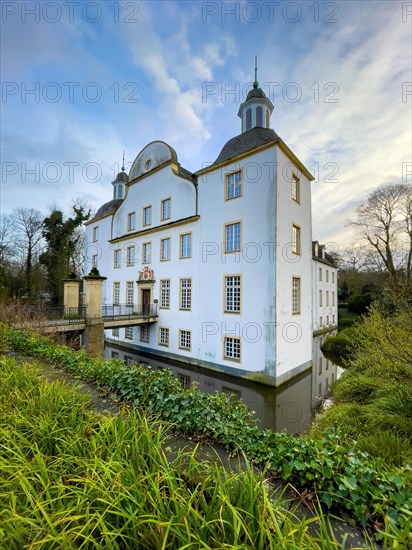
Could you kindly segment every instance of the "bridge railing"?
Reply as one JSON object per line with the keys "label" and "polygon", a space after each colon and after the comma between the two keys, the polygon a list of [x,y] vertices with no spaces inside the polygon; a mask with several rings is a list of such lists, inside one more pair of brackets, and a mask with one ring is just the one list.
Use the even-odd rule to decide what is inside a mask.
{"label": "bridge railing", "polygon": [[86,306],[81,306],[76,307],[54,306],[48,306],[45,310],[45,314],[48,320],[59,321],[60,324],[74,324],[85,321],[86,315]]}
{"label": "bridge railing", "polygon": [[124,319],[130,319],[138,317],[152,317],[157,316],[157,304],[148,304],[137,306],[138,305],[118,304],[114,304],[110,305],[103,305],[102,312],[103,320],[113,320],[120,317]]}

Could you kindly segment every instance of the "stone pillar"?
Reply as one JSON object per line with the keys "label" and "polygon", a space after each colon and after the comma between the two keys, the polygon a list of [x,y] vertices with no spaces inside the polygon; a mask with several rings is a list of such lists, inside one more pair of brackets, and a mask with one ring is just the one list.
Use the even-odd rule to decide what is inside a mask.
{"label": "stone pillar", "polygon": [[80,279],[63,279],[64,287],[64,308],[79,308],[79,303],[80,283],[81,283]]}
{"label": "stone pillar", "polygon": [[86,297],[85,301],[86,309],[86,348],[90,356],[103,356],[104,352],[104,324],[102,316],[103,296],[103,284],[107,277],[95,276],[91,275],[84,277],[86,284]]}

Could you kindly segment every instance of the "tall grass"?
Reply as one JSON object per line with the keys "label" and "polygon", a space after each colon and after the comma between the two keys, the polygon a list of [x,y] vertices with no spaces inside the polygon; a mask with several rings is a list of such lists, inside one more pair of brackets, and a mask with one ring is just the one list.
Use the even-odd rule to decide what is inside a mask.
{"label": "tall grass", "polygon": [[167,425],[126,407],[114,416],[103,416],[90,409],[88,399],[76,387],[40,381],[38,375],[29,365],[17,366],[14,360],[2,358],[0,362],[0,549],[36,549],[180,549],[224,548],[241,549],[341,549],[345,545],[337,542],[326,519],[320,513],[306,519],[298,519],[295,509],[282,493],[275,496],[262,475],[257,475],[246,463],[243,471],[227,470],[221,464],[197,460],[196,451],[180,452],[171,462],[166,454]]}

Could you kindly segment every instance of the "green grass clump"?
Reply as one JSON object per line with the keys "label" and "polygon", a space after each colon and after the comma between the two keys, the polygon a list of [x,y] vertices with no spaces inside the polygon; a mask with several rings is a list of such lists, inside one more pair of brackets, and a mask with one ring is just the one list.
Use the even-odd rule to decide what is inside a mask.
{"label": "green grass clump", "polygon": [[334,537],[327,519],[321,515],[298,520],[294,508],[282,495],[274,496],[263,475],[257,475],[245,460],[244,471],[230,471],[217,464],[197,461],[194,452],[180,452],[170,463],[165,453],[167,425],[131,409],[126,409],[113,416],[102,416],[90,410],[88,400],[77,388],[60,383],[40,382],[37,373],[27,365],[19,366],[11,359],[0,359],[0,547],[10,550],[23,548],[56,549],[181,549],[185,548],[292,549],[331,549],[344,548]]}

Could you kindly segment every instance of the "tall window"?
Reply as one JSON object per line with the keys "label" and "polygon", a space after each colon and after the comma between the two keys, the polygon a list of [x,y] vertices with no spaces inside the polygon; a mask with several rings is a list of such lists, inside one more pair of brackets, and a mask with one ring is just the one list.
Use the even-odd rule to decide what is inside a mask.
{"label": "tall window", "polygon": [[322,268],[319,268],[319,281],[322,281]]}
{"label": "tall window", "polygon": [[241,185],[241,170],[233,173],[226,176],[226,201],[234,198],[240,197],[242,192]]}
{"label": "tall window", "polygon": [[191,233],[189,233],[180,236],[180,258],[190,258],[191,256]]}
{"label": "tall window", "polygon": [[181,385],[183,389],[187,389],[190,388],[191,384],[191,377],[187,375],[181,373],[177,373],[177,375],[176,376]]}
{"label": "tall window", "polygon": [[335,274],[333,270],[332,272],[332,283],[336,282],[335,281]]}
{"label": "tall window", "polygon": [[261,105],[256,108],[256,126],[258,127],[262,127],[263,113]]}
{"label": "tall window", "polygon": [[299,226],[293,225],[292,226],[292,252],[295,254],[301,254],[301,230]]}
{"label": "tall window", "polygon": [[332,306],[335,306],[335,291],[332,291]]}
{"label": "tall window", "polygon": [[135,263],[135,246],[132,245],[127,247],[127,266],[133,266]]}
{"label": "tall window", "polygon": [[329,291],[326,291],[326,305],[328,308],[329,304]]}
{"label": "tall window", "polygon": [[143,208],[143,226],[146,226],[151,225],[151,212],[152,214],[151,206],[148,206]]}
{"label": "tall window", "polygon": [[292,176],[291,187],[291,191],[292,199],[295,201],[299,203],[300,201],[300,180],[294,175]]}
{"label": "tall window", "polygon": [[241,282],[239,274],[234,276],[225,276],[225,311],[233,313],[239,313],[241,306]]}
{"label": "tall window", "polygon": [[165,239],[161,239],[160,247],[161,251],[161,258],[160,256],[161,261],[169,261],[170,259],[170,238],[163,238]]}
{"label": "tall window", "polygon": [[250,130],[252,125],[252,113],[251,108],[248,108],[246,112],[246,130]]}
{"label": "tall window", "polygon": [[125,330],[125,338],[128,339],[133,339],[133,327],[126,327]]}
{"label": "tall window", "polygon": [[129,305],[133,305],[134,303],[134,283],[133,281],[130,281],[126,282],[126,304]]}
{"label": "tall window", "polygon": [[236,337],[226,337],[225,335],[224,342],[224,358],[239,361],[241,357],[240,342],[240,338]]}
{"label": "tall window", "polygon": [[180,310],[191,310],[191,302],[192,286],[192,282],[190,278],[185,279],[180,279]]}
{"label": "tall window", "polygon": [[121,251],[120,249],[116,249],[115,251],[114,249],[114,268],[120,268],[121,266]]}
{"label": "tall window", "polygon": [[293,277],[292,280],[292,313],[295,314],[299,314],[301,306],[300,301],[301,290],[300,285],[301,287],[301,281],[299,277]]}
{"label": "tall window", "polygon": [[329,270],[326,270],[326,282],[329,282]]}
{"label": "tall window", "polygon": [[140,326],[140,341],[148,343],[150,340],[150,325],[146,324],[144,324]]}
{"label": "tall window", "polygon": [[169,330],[168,328],[160,327],[159,330],[159,345],[166,346],[166,347],[169,346]]}
{"label": "tall window", "polygon": [[134,230],[135,228],[135,223],[136,217],[135,212],[133,212],[128,214],[127,223],[127,227],[128,231]]}
{"label": "tall window", "polygon": [[98,254],[94,254],[93,256],[92,254],[92,268],[97,268],[98,266]]}
{"label": "tall window", "polygon": [[95,226],[93,229],[93,242],[99,241],[98,240],[98,226]]}
{"label": "tall window", "polygon": [[168,198],[161,201],[161,221],[163,221],[171,218],[171,200],[172,199]]}
{"label": "tall window", "polygon": [[268,110],[266,108],[265,112],[266,110],[266,128],[270,128],[270,115]]}
{"label": "tall window", "polygon": [[119,305],[120,303],[120,282],[114,282],[113,285],[113,305]]}
{"label": "tall window", "polygon": [[161,280],[160,283],[160,307],[163,308],[168,309],[170,306],[170,280],[168,279],[166,280]]}
{"label": "tall window", "polygon": [[179,330],[179,348],[187,350],[191,350],[191,331],[187,330]]}
{"label": "tall window", "polygon": [[225,252],[232,252],[240,250],[241,233],[240,226],[240,222],[229,224],[225,225]]}
{"label": "tall window", "polygon": [[142,259],[142,263],[147,264],[147,263],[151,263],[151,244],[150,242],[148,243],[144,243],[143,246]]}
{"label": "tall window", "polygon": [[319,290],[319,305],[321,308],[323,304],[322,301],[323,301],[322,298],[322,290]]}

